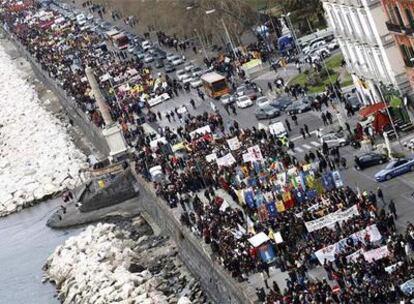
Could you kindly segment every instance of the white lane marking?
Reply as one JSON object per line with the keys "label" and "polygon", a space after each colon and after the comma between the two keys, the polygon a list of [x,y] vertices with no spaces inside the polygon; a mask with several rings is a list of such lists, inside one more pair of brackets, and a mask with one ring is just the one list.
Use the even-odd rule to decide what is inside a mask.
{"label": "white lane marking", "polygon": [[300,153],[305,151],[299,147],[295,147],[294,150],[294,152],[300,152]]}
{"label": "white lane marking", "polygon": [[311,142],[310,142],[313,146],[318,147],[321,145],[319,142],[313,141]]}
{"label": "white lane marking", "polygon": [[304,144],[301,146],[309,150],[309,149],[313,149],[312,148],[310,145]]}

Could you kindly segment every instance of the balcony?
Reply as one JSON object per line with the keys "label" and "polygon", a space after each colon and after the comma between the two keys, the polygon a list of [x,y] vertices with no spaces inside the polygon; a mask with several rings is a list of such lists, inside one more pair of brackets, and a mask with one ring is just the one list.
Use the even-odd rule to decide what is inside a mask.
{"label": "balcony", "polygon": [[391,21],[387,21],[386,23],[387,29],[391,32],[398,34],[405,35],[412,35],[414,31],[412,28],[408,28],[404,26],[398,25],[400,24],[395,24]]}

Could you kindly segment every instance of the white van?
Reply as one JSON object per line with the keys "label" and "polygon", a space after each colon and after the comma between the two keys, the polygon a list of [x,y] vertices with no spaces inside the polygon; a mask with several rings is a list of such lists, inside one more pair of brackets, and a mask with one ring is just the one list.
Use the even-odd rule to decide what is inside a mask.
{"label": "white van", "polygon": [[87,20],[84,14],[80,13],[82,14],[78,14],[76,17],[76,20],[79,26],[80,26],[84,25],[87,21]]}

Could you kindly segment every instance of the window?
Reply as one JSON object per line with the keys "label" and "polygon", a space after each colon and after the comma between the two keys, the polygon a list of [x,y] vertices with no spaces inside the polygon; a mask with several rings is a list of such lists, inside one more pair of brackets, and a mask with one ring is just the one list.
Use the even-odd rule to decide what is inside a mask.
{"label": "window", "polygon": [[399,9],[398,6],[395,6],[394,8],[395,14],[397,18],[397,20],[400,26],[403,27],[404,27],[404,23]]}
{"label": "window", "polygon": [[410,60],[414,58],[414,50],[412,46],[407,46],[402,44],[401,46],[400,44],[400,49],[406,66],[411,67],[413,67],[414,63]]}
{"label": "window", "polygon": [[405,11],[406,16],[409,23],[411,29],[414,29],[414,19],[412,14],[410,10],[411,9],[406,8]]}

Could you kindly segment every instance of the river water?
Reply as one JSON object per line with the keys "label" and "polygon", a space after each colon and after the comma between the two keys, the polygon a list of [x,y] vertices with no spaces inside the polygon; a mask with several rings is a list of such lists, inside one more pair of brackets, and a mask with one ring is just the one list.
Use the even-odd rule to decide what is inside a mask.
{"label": "river water", "polygon": [[63,244],[66,239],[72,235],[78,234],[83,228],[79,228],[60,230],[53,230],[45,226],[46,221],[49,216],[61,204],[56,200],[49,200],[38,205],[0,219],[0,304],[56,304],[60,302],[54,297],[55,291],[55,287],[49,283],[41,283],[43,273],[42,268],[47,258],[55,249],[58,245]]}

